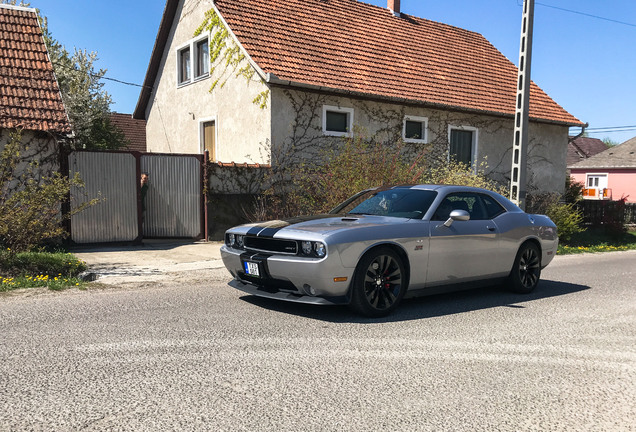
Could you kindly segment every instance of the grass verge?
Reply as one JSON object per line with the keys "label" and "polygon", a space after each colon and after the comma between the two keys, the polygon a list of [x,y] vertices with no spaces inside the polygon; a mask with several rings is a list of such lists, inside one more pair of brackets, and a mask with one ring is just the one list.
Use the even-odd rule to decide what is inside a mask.
{"label": "grass verge", "polygon": [[560,244],[557,253],[560,255],[595,252],[606,252],[632,250],[636,248],[636,231],[631,231],[618,235],[607,235],[601,230],[597,230],[589,229],[589,230],[576,234],[566,243]]}
{"label": "grass verge", "polygon": [[73,286],[80,286],[84,283],[76,277],[87,268],[85,263],[69,253],[61,252],[28,252],[12,254],[9,250],[0,251],[0,292],[21,288],[38,287],[46,287],[53,290],[58,290]]}

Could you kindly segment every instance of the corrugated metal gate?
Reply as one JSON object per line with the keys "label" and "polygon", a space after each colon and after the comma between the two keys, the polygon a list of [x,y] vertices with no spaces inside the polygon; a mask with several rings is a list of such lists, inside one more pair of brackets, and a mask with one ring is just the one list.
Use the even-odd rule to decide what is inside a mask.
{"label": "corrugated metal gate", "polygon": [[[135,152],[100,152],[78,151],[69,154],[69,177],[79,173],[85,184],[85,188],[71,191],[71,205],[73,209],[92,198],[100,197],[103,201],[71,217],[71,239],[77,243],[92,243],[134,241],[141,240],[140,230],[144,237],[182,238],[204,238],[202,155],[147,154]],[[145,199],[146,212],[142,221],[140,176],[143,171],[149,175],[148,189]]]}
{"label": "corrugated metal gate", "polygon": [[149,174],[149,186],[146,199],[145,221],[143,225],[143,237],[172,237],[193,238],[202,237],[202,184],[201,161],[197,158],[190,156],[158,155],[145,154],[141,156],[141,171]]}

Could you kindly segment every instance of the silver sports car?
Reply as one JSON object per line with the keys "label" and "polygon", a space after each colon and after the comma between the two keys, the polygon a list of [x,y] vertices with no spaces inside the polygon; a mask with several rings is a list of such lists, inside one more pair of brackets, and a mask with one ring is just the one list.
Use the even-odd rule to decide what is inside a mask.
{"label": "silver sports car", "polygon": [[346,304],[363,315],[377,317],[389,314],[403,298],[473,287],[479,284],[505,283],[515,292],[528,293],[537,286],[542,268],[548,265],[556,254],[558,239],[556,226],[547,216],[528,214],[504,197],[491,191],[472,187],[437,185],[381,187],[362,191],[332,210],[329,214],[241,225],[228,230],[221,251],[223,262],[234,278],[229,285],[250,294],[289,301],[317,304]]}

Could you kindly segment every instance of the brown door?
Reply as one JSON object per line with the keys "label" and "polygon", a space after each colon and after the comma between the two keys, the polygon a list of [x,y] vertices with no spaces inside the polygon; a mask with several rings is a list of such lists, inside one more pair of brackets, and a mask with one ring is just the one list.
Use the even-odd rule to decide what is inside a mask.
{"label": "brown door", "polygon": [[203,123],[203,130],[204,150],[207,150],[209,153],[209,158],[212,162],[216,160],[215,151],[215,121],[208,121]]}

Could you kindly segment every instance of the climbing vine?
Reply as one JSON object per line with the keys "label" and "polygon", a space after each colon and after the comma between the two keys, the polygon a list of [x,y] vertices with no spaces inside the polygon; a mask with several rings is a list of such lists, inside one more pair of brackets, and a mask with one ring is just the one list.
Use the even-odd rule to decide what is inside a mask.
{"label": "climbing vine", "polygon": [[[215,10],[211,9],[205,13],[203,22],[199,26],[194,33],[195,37],[204,32],[210,32],[210,38],[209,50],[210,60],[210,75],[216,74],[217,78],[212,83],[210,90],[212,93],[217,87],[223,88],[231,76],[244,78],[248,83],[254,80],[255,70],[247,60],[241,49],[235,42],[231,36],[229,31]],[[259,92],[253,100],[253,103],[257,105],[262,109],[266,108],[269,100],[269,89]],[[260,83],[264,84],[263,78],[259,78]]]}

